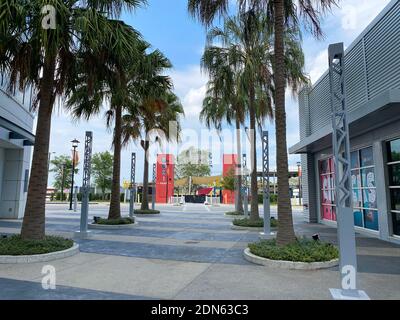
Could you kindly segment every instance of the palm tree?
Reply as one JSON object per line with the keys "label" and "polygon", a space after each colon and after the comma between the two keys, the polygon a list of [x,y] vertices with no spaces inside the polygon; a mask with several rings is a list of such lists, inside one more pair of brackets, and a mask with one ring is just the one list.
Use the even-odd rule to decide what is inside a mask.
{"label": "palm tree", "polygon": [[[21,231],[22,239],[43,239],[45,235],[45,203],[48,173],[48,154],[52,111],[57,96],[62,96],[68,88],[74,86],[76,53],[88,50],[96,51],[99,44],[106,42],[110,35],[117,30],[113,27],[118,24],[118,30],[119,41],[110,45],[114,47],[115,52],[123,56],[129,54],[131,47],[129,27],[121,22],[109,19],[113,17],[118,17],[122,9],[132,9],[145,2],[141,0],[109,1],[71,1],[55,0],[50,3],[56,10],[55,28],[43,28],[42,24],[44,17],[42,13],[43,5],[48,4],[41,1],[5,0],[0,3],[0,36],[1,40],[0,51],[0,66],[3,72],[10,74],[10,89],[17,87],[22,90],[27,85],[32,85],[37,93],[35,101],[38,112],[36,136],[25,213]],[[89,66],[93,61],[86,61]]]}
{"label": "palm tree", "polygon": [[[275,60],[274,63],[274,78],[275,90],[274,94],[277,159],[278,195],[278,218],[280,222],[278,227],[277,242],[278,245],[285,245],[294,242],[296,238],[294,233],[292,211],[289,194],[288,167],[288,161],[286,131],[285,96],[285,92],[287,81],[285,78],[285,50],[284,35],[287,28],[297,27],[301,20],[317,39],[322,36],[322,32],[320,22],[320,13],[330,9],[332,6],[337,4],[340,0],[302,0],[298,1],[292,0],[236,0],[241,11],[247,10],[250,6],[257,10],[261,10],[265,12],[273,23]],[[229,0],[188,0],[188,9],[191,14],[199,19],[204,24],[209,26],[217,15],[226,14],[228,10]]]}
{"label": "palm tree", "polygon": [[237,168],[235,178],[235,211],[243,213],[243,203],[240,191],[242,186],[241,165],[241,136],[240,131],[241,127],[244,123],[245,117],[245,96],[240,94],[240,87],[236,81],[237,77],[234,70],[230,65],[224,54],[224,48],[208,46],[205,50],[202,60],[202,68],[206,70],[209,74],[210,79],[207,84],[208,88],[203,104],[202,110],[200,114],[200,120],[205,122],[207,127],[210,129],[212,125],[219,131],[222,130],[222,124],[225,119],[230,126],[234,121],[236,130],[237,150]]}
{"label": "palm tree", "polygon": [[[92,56],[95,62],[88,66],[80,64],[79,74],[80,76],[76,86],[68,92],[67,108],[70,109],[74,118],[79,119],[83,118],[87,120],[101,111],[104,102],[107,102],[109,107],[106,113],[107,125],[108,128],[113,128],[113,169],[110,205],[108,219],[112,220],[121,218],[120,197],[120,176],[121,160],[122,138],[122,116],[124,110],[133,104],[130,88],[135,79],[140,76],[138,67],[146,57],[145,51],[148,49],[149,45],[142,40],[140,35],[136,31],[132,29],[130,43],[131,51],[129,56],[119,55],[110,44],[118,41],[118,34],[114,35],[109,35],[109,42],[100,48],[100,56],[85,52],[84,56]],[[83,59],[78,60],[83,63]]]}
{"label": "palm tree", "polygon": [[[168,140],[179,137],[180,130],[179,117],[184,114],[183,108],[177,96],[168,89],[163,93],[159,93],[159,88],[156,82],[150,81],[151,85],[156,85],[156,88],[149,87],[146,91],[142,91],[143,97],[139,99],[137,104],[130,107],[123,118],[123,143],[126,144],[131,140],[136,140],[138,137],[143,136],[140,143],[145,152],[144,162],[143,185],[143,195],[142,199],[141,210],[149,210],[148,192],[149,158],[148,152],[150,147],[150,133],[154,131],[157,134],[156,141],[161,142],[160,136],[164,137]],[[176,123],[176,132],[171,132],[171,122]]]}
{"label": "palm tree", "polygon": [[[222,29],[218,28],[211,29],[207,36],[207,46],[203,60],[203,65],[209,70],[216,69],[214,75],[218,78],[226,75],[226,83],[221,85],[231,92],[231,104],[233,101],[235,110],[246,109],[249,115],[251,140],[251,195],[251,210],[250,219],[254,220],[259,219],[258,200],[257,196],[258,192],[257,180],[256,140],[257,106],[261,110],[265,110],[265,115],[272,117],[272,112],[269,98],[272,85],[272,77],[268,67],[270,63],[270,34],[265,26],[265,19],[254,12],[250,11],[234,17],[229,17],[225,21]],[[238,114],[238,123],[240,129],[240,114]],[[213,45],[220,42],[222,46]]]}

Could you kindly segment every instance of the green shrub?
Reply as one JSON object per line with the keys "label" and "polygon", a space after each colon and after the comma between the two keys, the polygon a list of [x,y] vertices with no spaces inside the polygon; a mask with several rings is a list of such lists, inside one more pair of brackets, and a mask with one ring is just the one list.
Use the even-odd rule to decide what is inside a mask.
{"label": "green shrub", "polygon": [[13,256],[28,255],[32,255],[43,254],[61,251],[71,248],[74,244],[73,240],[52,236],[47,236],[42,240],[23,240],[20,235],[15,235],[7,238],[0,239],[0,255],[9,255]]}
{"label": "green shrub", "polygon": [[134,218],[126,217],[128,218],[112,219],[106,219],[100,218],[96,219],[95,224],[104,225],[123,225],[134,224],[135,222]]}
{"label": "green shrub", "polygon": [[232,212],[227,212],[224,214],[231,216],[242,216],[245,214],[242,212],[234,211]]}
{"label": "green shrub", "polygon": [[[260,218],[256,220],[252,220],[248,218],[243,218],[245,219],[237,219],[233,220],[233,223],[235,226],[246,227],[263,228],[264,226],[264,220]],[[278,223],[279,222],[275,219],[270,219],[271,227],[273,228],[277,227]]]}
{"label": "green shrub", "polygon": [[273,260],[291,261],[300,262],[320,262],[329,261],[339,258],[339,253],[336,247],[329,243],[303,238],[304,239],[299,239],[294,243],[279,248],[276,244],[276,240],[263,240],[255,243],[249,244],[249,246],[251,253],[257,256]]}
{"label": "green shrub", "polygon": [[156,210],[150,210],[152,209],[147,210],[143,210],[137,209],[139,210],[134,210],[134,213],[137,214],[143,214],[141,215],[150,214],[160,214],[160,211]]}
{"label": "green shrub", "polygon": [[[275,194],[270,194],[270,204],[277,204],[277,200],[278,196]],[[263,204],[263,194],[258,194],[258,202],[259,204]]]}

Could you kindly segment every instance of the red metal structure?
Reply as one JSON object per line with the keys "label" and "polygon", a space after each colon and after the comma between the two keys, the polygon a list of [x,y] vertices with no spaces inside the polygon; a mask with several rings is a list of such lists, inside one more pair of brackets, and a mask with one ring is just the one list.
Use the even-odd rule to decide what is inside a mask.
{"label": "red metal structure", "polygon": [[174,194],[174,171],[175,167],[174,160],[174,156],[171,154],[161,154],[157,156],[157,164],[156,171],[157,175],[156,184],[156,203],[169,203],[171,198]]}
{"label": "red metal structure", "polygon": [[[235,169],[237,165],[237,158],[238,158],[236,154],[227,154],[223,155],[223,176],[227,176],[232,169],[234,174],[235,173]],[[230,190],[224,190],[222,191],[223,199],[223,203],[226,204],[234,204],[235,202],[235,192]]]}

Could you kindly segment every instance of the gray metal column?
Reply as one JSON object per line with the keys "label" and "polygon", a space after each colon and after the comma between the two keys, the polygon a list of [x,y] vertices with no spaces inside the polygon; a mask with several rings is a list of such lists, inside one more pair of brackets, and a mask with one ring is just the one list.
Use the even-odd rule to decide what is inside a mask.
{"label": "gray metal column", "polygon": [[153,164],[153,173],[152,177],[153,181],[152,196],[152,210],[155,210],[156,187],[156,164]]}
{"label": "gray metal column", "polygon": [[80,225],[80,231],[75,234],[80,238],[86,238],[88,235],[88,218],[89,204],[90,186],[91,170],[92,156],[93,132],[86,132],[85,142],[84,157],[83,179],[82,190],[81,218]]}
{"label": "gray metal column", "polygon": [[77,200],[78,196],[77,198],[78,192],[78,188],[79,190],[78,186],[74,186],[74,204],[73,208],[74,212],[77,212],[78,198]]}
{"label": "gray metal column", "polygon": [[135,194],[135,187],[136,181],[135,183],[136,167],[136,153],[132,153],[131,158],[131,169],[130,188],[130,195],[129,212],[129,216],[132,218],[134,214]]}
{"label": "gray metal column", "polygon": [[242,155],[243,169],[243,177],[242,181],[243,185],[243,193],[242,191],[243,197],[244,211],[244,215],[245,217],[249,217],[248,206],[248,195],[247,176],[247,155],[245,154]]}
{"label": "gray metal column", "polygon": [[351,163],[349,129],[346,99],[345,74],[345,64],[344,47],[343,43],[329,45],[329,65],[330,87],[332,114],[333,140],[333,151],[335,167],[335,196],[339,246],[340,254],[340,266],[341,284],[342,290],[335,289],[331,289],[331,293],[335,299],[358,299],[362,297],[357,290],[357,263],[352,196]]}
{"label": "gray metal column", "polygon": [[263,173],[262,177],[263,187],[263,201],[264,223],[264,232],[260,235],[267,238],[271,235],[270,218],[270,191],[269,168],[269,135],[268,131],[263,131],[262,136],[262,140],[263,162]]}

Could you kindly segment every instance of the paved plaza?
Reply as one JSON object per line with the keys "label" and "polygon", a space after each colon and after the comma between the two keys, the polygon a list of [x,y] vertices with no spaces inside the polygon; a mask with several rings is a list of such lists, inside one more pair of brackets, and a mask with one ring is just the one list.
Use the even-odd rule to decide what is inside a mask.
{"label": "paved plaza", "polygon": [[[234,209],[228,206],[210,207],[198,204],[187,204],[181,207],[167,206],[158,206],[162,212],[159,216],[137,217],[139,225],[133,229],[113,231],[95,230],[90,240],[79,240],[80,253],[72,257],[47,263],[0,265],[0,299],[211,299],[331,299],[329,288],[339,288],[339,277],[338,268],[316,271],[279,270],[252,264],[243,259],[243,251],[247,244],[258,239],[258,231],[235,231],[230,228],[232,218],[224,216],[224,212]],[[368,236],[357,234],[357,244],[359,271],[359,288],[365,290],[372,299],[400,299],[400,247]],[[47,234],[72,237],[74,231],[79,230],[79,213],[71,213],[65,205],[47,205],[46,226]],[[298,235],[320,234],[321,239],[336,243],[336,229],[322,225],[312,225],[305,222],[301,211],[294,210],[295,229]],[[41,271],[44,264],[54,265],[56,272],[56,290],[44,290],[41,285],[42,277]],[[0,234],[19,233],[21,221],[0,220]],[[90,206],[90,220],[94,216],[106,216],[108,206],[99,204]],[[123,205],[124,216],[128,214],[128,205]],[[271,210],[276,216],[276,209]]]}

